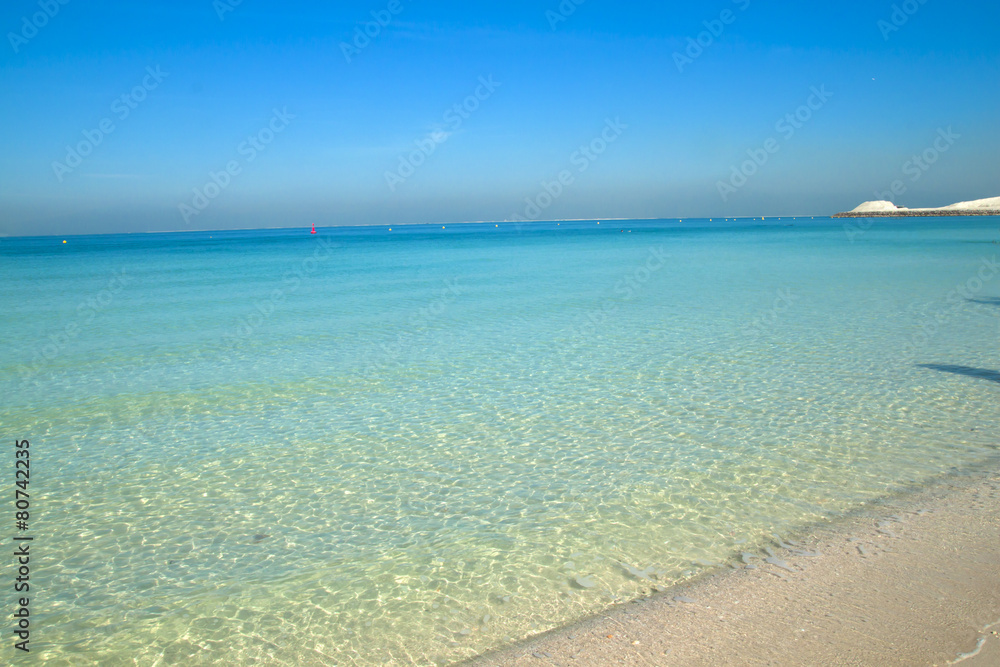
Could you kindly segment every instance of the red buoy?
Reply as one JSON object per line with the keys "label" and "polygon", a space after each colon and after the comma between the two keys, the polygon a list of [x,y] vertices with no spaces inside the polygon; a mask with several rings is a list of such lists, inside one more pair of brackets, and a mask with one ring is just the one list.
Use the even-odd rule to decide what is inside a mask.
{"label": "red buoy", "polygon": [[311,234],[315,234],[317,233],[315,228],[315,224],[313,222]]}

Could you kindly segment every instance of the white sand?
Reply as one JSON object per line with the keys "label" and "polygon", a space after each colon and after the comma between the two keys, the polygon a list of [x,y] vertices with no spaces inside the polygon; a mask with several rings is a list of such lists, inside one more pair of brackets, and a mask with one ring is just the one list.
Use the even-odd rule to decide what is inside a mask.
{"label": "white sand", "polygon": [[767,563],[764,552],[749,560],[754,569],[738,566],[662,594],[615,607],[595,617],[471,662],[479,666],[542,665],[959,665],[963,667],[995,667],[1000,665],[1000,491],[1000,475],[995,472],[972,479],[948,481],[916,495],[875,504],[833,525],[819,528],[787,548],[771,543],[774,554]]}
{"label": "white sand", "polygon": [[986,210],[995,211],[1000,210],[1000,196],[958,203],[942,207],[930,208],[909,208],[898,206],[889,201],[882,200],[865,202],[854,209],[849,213],[887,213],[908,211],[921,212],[948,211],[965,211]]}
{"label": "white sand", "polygon": [[870,201],[862,204],[851,211],[853,213],[887,212],[899,210],[892,202],[881,200],[877,201]]}
{"label": "white sand", "polygon": [[943,207],[946,209],[971,210],[1000,210],[1000,197],[993,197],[982,199],[958,203]]}

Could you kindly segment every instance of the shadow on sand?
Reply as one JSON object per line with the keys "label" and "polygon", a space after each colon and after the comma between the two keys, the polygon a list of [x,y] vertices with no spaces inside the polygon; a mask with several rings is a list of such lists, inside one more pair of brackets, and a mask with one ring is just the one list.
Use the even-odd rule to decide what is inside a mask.
{"label": "shadow on sand", "polygon": [[918,367],[944,372],[962,375],[990,381],[1000,383],[1000,371],[984,369],[955,365],[929,364],[919,364]]}
{"label": "shadow on sand", "polygon": [[984,298],[972,299],[967,299],[968,302],[973,303],[996,306],[1000,307],[1000,297],[982,297]]}

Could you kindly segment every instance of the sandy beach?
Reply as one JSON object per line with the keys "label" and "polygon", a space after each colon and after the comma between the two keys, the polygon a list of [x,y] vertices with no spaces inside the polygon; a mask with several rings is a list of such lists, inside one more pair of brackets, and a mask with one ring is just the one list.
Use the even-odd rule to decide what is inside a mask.
{"label": "sandy beach", "polygon": [[942,479],[920,492],[879,500],[833,523],[803,530],[801,536],[775,538],[769,545],[734,556],[732,563],[689,584],[614,607],[597,616],[470,662],[478,667],[517,665],[960,665],[967,667],[1000,666],[1000,470]]}

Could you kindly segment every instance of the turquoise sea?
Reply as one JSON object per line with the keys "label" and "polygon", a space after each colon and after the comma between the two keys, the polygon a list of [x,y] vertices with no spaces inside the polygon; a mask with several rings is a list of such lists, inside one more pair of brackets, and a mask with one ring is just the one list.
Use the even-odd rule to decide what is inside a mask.
{"label": "turquoise sea", "polygon": [[[0,239],[0,424],[4,439],[31,441],[32,652],[22,660],[53,665],[324,665],[447,664],[575,620],[658,586],[669,586],[779,535],[940,476],[996,465],[1000,454],[1000,223],[997,218],[785,220],[677,220],[385,227],[123,235]],[[4,590],[15,574],[10,557],[2,559]],[[17,533],[8,514],[5,543]]]}

